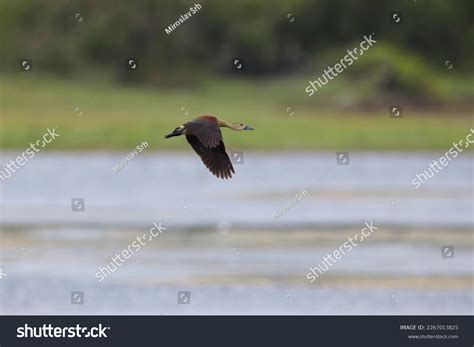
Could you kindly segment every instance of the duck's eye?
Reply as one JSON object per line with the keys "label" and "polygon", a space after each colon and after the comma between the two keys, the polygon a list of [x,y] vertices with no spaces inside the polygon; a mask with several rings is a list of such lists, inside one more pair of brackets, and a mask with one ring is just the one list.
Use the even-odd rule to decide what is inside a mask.
{"label": "duck's eye", "polygon": [[240,124],[240,126],[243,126],[243,124]]}

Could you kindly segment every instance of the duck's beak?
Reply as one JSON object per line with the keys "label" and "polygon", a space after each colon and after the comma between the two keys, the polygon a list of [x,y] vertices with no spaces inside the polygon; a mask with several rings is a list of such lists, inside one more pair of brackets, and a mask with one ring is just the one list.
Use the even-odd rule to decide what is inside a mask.
{"label": "duck's beak", "polygon": [[243,130],[253,130],[255,129],[251,127],[247,125],[248,126],[245,126]]}

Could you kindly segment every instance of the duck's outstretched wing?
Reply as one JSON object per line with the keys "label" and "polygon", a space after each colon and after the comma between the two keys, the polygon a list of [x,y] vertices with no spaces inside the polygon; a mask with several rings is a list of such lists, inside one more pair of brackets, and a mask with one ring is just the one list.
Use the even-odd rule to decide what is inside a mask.
{"label": "duck's outstretched wing", "polygon": [[203,146],[213,148],[219,146],[219,143],[223,140],[221,131],[218,124],[217,118],[212,116],[202,116],[184,124],[187,134],[196,136]]}
{"label": "duck's outstretched wing", "polygon": [[191,135],[186,135],[187,140],[194,150],[200,157],[205,166],[209,169],[211,173],[218,177],[223,179],[227,179],[232,177],[232,173],[235,173],[233,166],[229,157],[225,149],[224,143],[220,140],[217,146],[210,148],[204,145],[201,142],[197,136]]}

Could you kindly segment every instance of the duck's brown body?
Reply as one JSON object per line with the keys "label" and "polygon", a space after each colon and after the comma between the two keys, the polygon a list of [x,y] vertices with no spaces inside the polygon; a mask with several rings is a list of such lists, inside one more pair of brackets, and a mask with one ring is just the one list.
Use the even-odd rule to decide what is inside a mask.
{"label": "duck's brown body", "polygon": [[236,131],[245,130],[253,130],[252,128],[241,123],[230,123],[213,116],[206,115],[197,118],[178,127],[172,132],[164,137],[168,138],[176,136],[185,135],[188,142],[199,156],[207,168],[216,176],[223,179],[231,178],[235,172],[230,159],[226,152],[220,127],[227,127]]}

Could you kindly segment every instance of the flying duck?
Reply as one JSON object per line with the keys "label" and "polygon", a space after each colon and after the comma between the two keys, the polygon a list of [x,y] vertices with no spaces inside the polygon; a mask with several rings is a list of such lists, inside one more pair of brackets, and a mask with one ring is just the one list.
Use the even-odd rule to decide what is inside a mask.
{"label": "flying duck", "polygon": [[216,117],[208,115],[204,115],[196,118],[176,128],[164,138],[168,138],[176,136],[185,135],[188,142],[201,159],[204,164],[210,171],[214,175],[220,178],[225,179],[231,178],[235,172],[230,159],[226,152],[220,127],[226,127],[236,131],[249,130],[254,130],[251,127],[242,123],[229,123]]}

